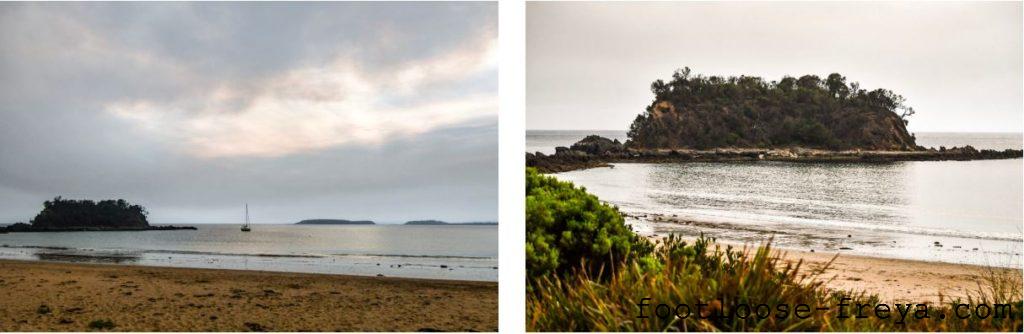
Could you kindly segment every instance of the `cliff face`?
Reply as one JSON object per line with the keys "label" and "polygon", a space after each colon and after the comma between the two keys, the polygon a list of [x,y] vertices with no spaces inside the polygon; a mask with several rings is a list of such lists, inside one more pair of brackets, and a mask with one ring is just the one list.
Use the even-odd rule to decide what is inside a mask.
{"label": "cliff face", "polygon": [[913,109],[904,105],[904,98],[890,91],[882,89],[867,91],[860,89],[857,83],[847,85],[845,77],[835,73],[824,79],[811,75],[798,78],[786,77],[778,81],[767,82],[757,77],[734,77],[730,78],[691,76],[688,68],[677,72],[669,82],[656,81],[650,86],[656,97],[643,114],[637,116],[630,129],[627,147],[642,149],[705,149],[725,147],[755,148],[799,147],[829,149],[902,150],[918,150],[914,137],[907,131],[905,117],[913,114]]}

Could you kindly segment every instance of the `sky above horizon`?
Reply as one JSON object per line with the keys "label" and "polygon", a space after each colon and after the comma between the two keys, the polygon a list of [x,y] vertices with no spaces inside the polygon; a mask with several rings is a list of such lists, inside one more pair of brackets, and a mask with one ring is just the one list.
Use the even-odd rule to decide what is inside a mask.
{"label": "sky above horizon", "polygon": [[255,223],[290,223],[309,218],[367,219],[382,222],[430,219],[450,221],[497,221],[498,189],[497,5],[491,2],[345,3],[0,3],[0,144],[0,225],[29,220],[40,210],[43,201],[54,197],[99,199],[120,198],[145,206],[155,224],[241,223],[244,203],[248,203]]}
{"label": "sky above horizon", "polygon": [[1022,6],[1020,2],[983,3],[939,2],[760,2],[655,2],[633,3],[609,2],[532,2],[527,4],[526,129],[577,129],[626,130],[636,115],[643,112],[653,99],[649,84],[658,79],[668,80],[676,69],[688,66],[696,74],[725,76],[754,75],[773,81],[783,77],[813,74],[823,77],[836,71],[866,89],[886,88],[904,96],[917,113],[910,118],[908,129],[913,132],[1021,132],[1024,119],[1022,72]]}

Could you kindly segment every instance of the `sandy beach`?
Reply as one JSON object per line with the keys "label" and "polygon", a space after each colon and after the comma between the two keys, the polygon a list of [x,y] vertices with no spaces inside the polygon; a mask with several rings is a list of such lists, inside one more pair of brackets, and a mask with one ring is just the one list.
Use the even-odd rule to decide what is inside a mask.
{"label": "sandy beach", "polygon": [[[826,268],[819,277],[829,289],[877,294],[883,302],[926,303],[933,304],[947,301],[968,295],[978,296],[980,291],[987,293],[988,289],[980,289],[979,284],[986,285],[988,277],[998,277],[1003,280],[1009,280],[1018,286],[1024,285],[1024,272],[1020,269],[1013,269],[949,263],[860,256],[825,251],[817,252],[809,252],[784,249],[773,249],[783,256],[784,263],[793,264],[802,261],[801,272],[812,273]],[[731,246],[735,249],[751,249],[757,245],[718,242],[723,249],[727,246]],[[655,235],[648,238],[654,242],[665,235]],[[694,238],[683,238],[689,240]]]}
{"label": "sandy beach", "polygon": [[0,300],[0,331],[87,331],[101,329],[120,331],[417,331],[430,330],[453,331],[498,331],[498,283],[268,272],[198,269],[0,260],[0,289],[5,294]]}
{"label": "sandy beach", "polygon": [[994,274],[1005,279],[1014,280],[1017,287],[1022,284],[1022,271],[1018,269],[996,268],[971,265],[858,256],[826,252],[804,252],[784,250],[783,257],[790,262],[802,261],[804,270],[819,270],[835,257],[821,277],[827,281],[827,286],[832,289],[852,291],[864,291],[870,294],[878,294],[883,302],[940,303],[940,294],[947,303],[952,298],[964,296],[969,293],[974,296],[979,295],[979,284],[987,284],[986,277],[990,277]]}

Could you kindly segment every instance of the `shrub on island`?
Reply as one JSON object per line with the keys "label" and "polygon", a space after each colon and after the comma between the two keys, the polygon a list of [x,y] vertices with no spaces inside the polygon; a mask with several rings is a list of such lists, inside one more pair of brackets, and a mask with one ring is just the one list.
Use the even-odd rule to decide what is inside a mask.
{"label": "shrub on island", "polygon": [[5,232],[44,232],[67,231],[129,231],[195,229],[195,227],[163,226],[150,226],[147,217],[148,213],[144,207],[130,203],[123,199],[94,201],[65,199],[59,196],[52,200],[44,201],[42,210],[27,224],[20,222],[4,228]]}
{"label": "shrub on island", "polygon": [[703,149],[723,147],[763,148],[778,147],[797,147],[833,149],[898,150],[918,150],[915,139],[906,129],[907,117],[914,115],[914,110],[905,104],[905,98],[887,89],[864,90],[856,82],[848,84],[846,77],[834,72],[823,79],[814,75],[806,75],[796,78],[787,76],[778,81],[767,81],[759,77],[749,76],[729,77],[693,75],[688,67],[674,72],[672,80],[665,82],[658,80],[651,84],[651,90],[655,97],[644,113],[637,116],[630,127],[627,147],[643,149],[671,149],[680,148]]}
{"label": "shrub on island", "polygon": [[148,213],[142,206],[131,204],[122,199],[97,201],[64,199],[58,196],[51,201],[44,201],[43,210],[31,221],[32,229],[43,230],[94,228],[143,229],[149,228],[149,224],[146,217]]}

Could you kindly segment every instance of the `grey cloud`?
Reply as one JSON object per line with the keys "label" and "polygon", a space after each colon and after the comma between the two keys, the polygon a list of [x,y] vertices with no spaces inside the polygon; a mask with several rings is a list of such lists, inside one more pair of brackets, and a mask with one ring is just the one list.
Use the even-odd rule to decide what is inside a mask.
{"label": "grey cloud", "polygon": [[[242,109],[267,81],[296,69],[325,67],[340,57],[356,62],[361,72],[382,78],[405,65],[445,55],[453,50],[466,49],[496,38],[496,5],[489,3],[52,3],[40,4],[0,3],[0,132],[0,224],[29,219],[38,209],[41,201],[54,196],[99,198],[122,197],[148,206],[154,223],[234,222],[242,202],[251,202],[261,222],[288,222],[311,217],[369,218],[384,221],[431,218],[454,220],[496,220],[497,211],[497,110],[409,137],[393,138],[377,145],[343,145],[271,157],[195,157],[177,149],[176,138],[156,135],[136,122],[109,113],[110,102],[144,100],[176,106],[192,106],[203,101],[210,91],[226,85],[242,93],[235,107]],[[423,86],[421,91],[394,97],[393,105],[413,105],[482,95],[497,98],[496,68],[465,77]]]}

